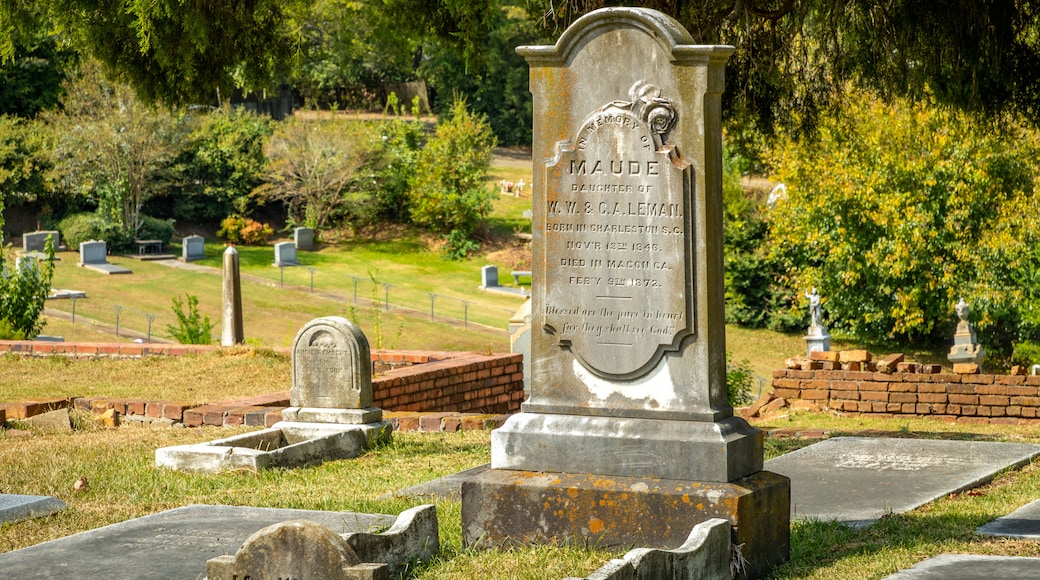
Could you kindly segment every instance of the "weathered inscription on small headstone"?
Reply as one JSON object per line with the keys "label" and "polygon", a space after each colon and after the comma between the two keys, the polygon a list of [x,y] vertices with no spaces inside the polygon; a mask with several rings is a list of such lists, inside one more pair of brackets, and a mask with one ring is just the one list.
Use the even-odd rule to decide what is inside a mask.
{"label": "weathered inscription on small headstone", "polygon": [[607,375],[626,375],[654,366],[665,351],[677,349],[680,339],[691,332],[693,252],[690,246],[692,170],[681,161],[664,139],[675,121],[675,110],[656,87],[637,82],[630,92],[631,101],[613,101],[588,115],[571,142],[558,145],[556,157],[546,165],[545,228],[546,297],[545,326],[589,368]]}
{"label": "weathered inscription on small headstone", "polygon": [[290,396],[291,406],[298,407],[358,409],[371,406],[372,402],[370,349],[365,335],[344,317],[325,317],[312,320],[298,334],[293,346],[293,380]]}

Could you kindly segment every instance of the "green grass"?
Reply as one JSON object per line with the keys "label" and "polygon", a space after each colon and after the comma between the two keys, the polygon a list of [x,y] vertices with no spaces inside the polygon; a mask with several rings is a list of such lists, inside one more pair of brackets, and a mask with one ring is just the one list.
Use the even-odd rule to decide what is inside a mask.
{"label": "green grass", "polygon": [[[361,457],[303,469],[197,475],[154,468],[154,449],[164,446],[202,442],[242,430],[208,428],[182,429],[131,427],[104,429],[88,427],[69,435],[12,436],[0,430],[0,488],[9,493],[54,495],[70,507],[49,517],[0,525],[0,553],[163,510],[195,503],[388,513],[396,513],[420,503],[407,498],[379,499],[392,491],[488,462],[490,451],[489,432],[427,433],[397,433],[392,444],[370,451]],[[1001,472],[993,482],[974,490],[941,499],[909,513],[885,517],[868,530],[853,530],[833,523],[812,521],[792,523],[792,560],[771,573],[773,579],[807,579],[868,580],[882,578],[931,556],[946,553],[1040,556],[1040,544],[974,537],[973,529],[1035,499],[1040,493],[1040,465]],[[416,571],[412,577],[425,580],[464,578],[557,579],[567,576],[585,576],[621,552],[540,546],[511,550],[472,551],[461,547],[461,505],[453,500],[437,502],[442,549],[436,560]],[[822,427],[846,434],[868,429],[899,436],[949,437],[1040,442],[1040,427],[959,425],[923,420],[841,419],[822,414],[795,413],[784,423],[798,427]],[[817,440],[788,437],[767,437],[767,454],[771,457],[809,444]],[[91,483],[88,492],[74,493],[70,486],[82,475]]]}
{"label": "green grass", "polygon": [[[271,266],[272,247],[240,247],[244,321],[247,340],[265,346],[289,346],[299,328],[312,318],[331,315],[347,316],[357,320],[375,348],[508,351],[507,321],[523,301],[518,298],[479,291],[480,259],[451,263],[427,252],[416,251],[415,241],[401,240],[394,242],[357,243],[299,255],[305,267],[284,268],[284,273]],[[169,338],[166,326],[177,322],[171,310],[171,298],[188,292],[199,297],[199,312],[215,323],[214,338],[220,338],[221,271],[197,272],[119,257],[110,257],[110,262],[132,268],[133,275],[108,276],[75,266],[76,253],[65,252],[55,271],[54,287],[87,291],[87,298],[76,301],[77,324],[90,325],[86,318],[114,326],[118,305],[120,328],[147,333],[149,315],[153,317],[151,336]],[[215,242],[206,245],[210,258],[201,263],[220,268],[223,246]],[[51,300],[48,307],[71,315],[72,303],[67,300]],[[385,287],[372,283],[370,273],[381,283],[391,283],[389,311],[385,306]],[[437,293],[434,321],[430,321],[430,298],[427,292]],[[352,275],[359,277],[356,306]],[[316,268],[312,293],[308,266]],[[44,334],[59,334],[52,328],[45,328]],[[470,303],[464,310],[462,299]]]}
{"label": "green grass", "polygon": [[[121,427],[114,430],[91,430],[70,435],[0,436],[0,488],[9,493],[55,496],[68,504],[68,508],[48,517],[0,525],[0,553],[172,508],[192,504],[237,505],[396,514],[423,502],[411,499],[378,499],[385,493],[488,462],[490,436],[486,431],[436,434],[398,433],[393,443],[352,460],[331,462],[304,469],[198,475],[155,468],[153,455],[157,447],[201,442],[238,432],[226,429],[151,429],[140,427]],[[615,554],[581,549],[530,548],[506,551],[470,552],[461,547],[461,512],[459,502],[443,501],[437,503],[441,549],[436,561],[423,567],[412,577],[422,579],[499,577],[504,578],[559,578],[569,575],[587,575]],[[74,493],[71,485],[82,475],[90,482],[87,492]]]}

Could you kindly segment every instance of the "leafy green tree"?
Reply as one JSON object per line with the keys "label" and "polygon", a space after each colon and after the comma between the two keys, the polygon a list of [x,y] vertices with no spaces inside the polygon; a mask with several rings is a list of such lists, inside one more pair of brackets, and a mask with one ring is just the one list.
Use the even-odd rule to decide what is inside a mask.
{"label": "leafy green tree", "polygon": [[75,53],[67,48],[61,47],[55,39],[50,37],[32,38],[28,36],[15,47],[11,58],[0,62],[0,115],[10,115],[27,118],[35,117],[40,111],[53,108],[57,105],[62,94],[62,85],[74,68],[77,59]]}
{"label": "leafy green tree", "polygon": [[[544,43],[548,42],[544,34],[527,18],[525,12],[515,6],[493,10],[493,26],[482,35],[479,52],[467,54],[460,50],[454,40],[440,40],[427,43],[423,62],[418,73],[428,81],[434,95],[467,95],[467,104],[476,113],[484,115],[500,143],[510,145],[526,145],[531,143],[532,103],[529,88],[529,68],[525,60],[515,52],[517,46]],[[449,114],[454,104],[446,98],[440,99],[434,98],[434,109],[441,114]]]}
{"label": "leafy green tree", "polygon": [[3,275],[0,275],[0,338],[20,340],[31,340],[37,337],[45,324],[42,315],[46,298],[49,294],[54,270],[54,240],[48,237],[45,248],[46,257],[41,264],[32,260],[25,260],[19,265],[5,260]]}
{"label": "leafy green tree", "polygon": [[[767,131],[781,124],[809,129],[825,115],[849,103],[847,81],[888,94],[927,100],[933,96],[941,103],[989,115],[1016,110],[1040,122],[1040,3],[1033,0],[903,0],[834,2],[830,0],[725,0],[713,2],[677,2],[670,0],[643,0],[635,4],[665,12],[684,25],[698,44],[733,44],[737,50],[727,65],[726,98],[732,127],[751,120]],[[556,36],[580,16],[603,6],[633,5],[623,0],[539,0],[529,8],[532,17],[545,23]]]}
{"label": "leafy green tree", "polygon": [[51,173],[50,146],[45,128],[42,123],[16,117],[0,116],[0,197],[0,201],[6,200],[9,205],[34,199],[38,196],[47,192],[50,187]]}
{"label": "leafy green tree", "polygon": [[293,15],[302,37],[302,56],[293,73],[293,84],[303,97],[306,105],[327,108],[351,108],[364,109],[380,105],[377,101],[384,83],[416,80],[417,61],[422,55],[422,36],[417,32],[402,30],[391,12],[385,10],[382,2],[360,2],[345,0],[316,0],[306,9]]}
{"label": "leafy green tree", "polygon": [[57,0],[53,2],[37,2],[33,0],[6,0],[0,4],[0,60],[6,62],[15,56],[15,47],[28,32],[53,30],[83,54],[100,60],[111,77],[132,86],[139,97],[149,102],[172,104],[209,103],[221,95],[228,96],[237,88],[261,90],[286,77],[299,47],[299,31],[293,30],[288,16],[311,1],[258,0],[239,2],[125,0],[99,3],[93,0]]}
{"label": "leafy green tree", "polygon": [[146,212],[156,215],[167,215],[183,221],[216,221],[234,212],[247,213],[251,203],[250,192],[261,184],[265,162],[264,147],[273,132],[274,126],[269,117],[258,115],[241,107],[226,107],[204,114],[195,114],[188,117],[191,128],[171,166],[169,187],[156,193],[146,204]]}
{"label": "leafy green tree", "polygon": [[378,206],[370,182],[363,179],[379,150],[380,134],[375,125],[333,116],[316,120],[294,118],[278,126],[266,147],[267,165],[264,174],[265,183],[256,190],[256,194],[264,199],[285,202],[291,223],[321,230],[341,221],[354,226],[368,224]]}
{"label": "leafy green tree", "polygon": [[1040,278],[1035,274],[1040,268],[1040,224],[1030,217],[1040,199],[1035,187],[1040,174],[1040,136],[1008,119],[999,134],[972,122],[962,114],[897,100],[889,104],[863,96],[850,105],[847,118],[822,122],[817,144],[785,138],[776,145],[771,162],[777,178],[787,184],[788,197],[770,213],[767,245],[789,302],[805,317],[804,293],[814,286],[828,299],[829,327],[869,340],[946,342],[953,323],[953,306],[961,296],[972,303],[981,340],[995,353],[1009,354],[1012,341],[1037,339]]}
{"label": "leafy green tree", "polygon": [[141,224],[141,208],[147,199],[161,189],[168,180],[167,173],[176,150],[175,145],[182,137],[183,124],[167,110],[150,108],[135,97],[128,87],[105,81],[97,65],[85,62],[82,76],[69,84],[62,112],[48,112],[44,117],[52,126],[61,129],[56,131],[54,152],[56,169],[64,187],[74,194],[82,195],[97,204],[98,214],[103,220],[117,225],[127,239],[133,239]]}
{"label": "leafy green tree", "polygon": [[453,234],[448,238],[452,245],[449,252],[470,239],[474,231],[490,213],[493,192],[484,184],[496,142],[495,137],[483,116],[471,113],[462,99],[457,99],[448,118],[442,118],[432,136],[420,153],[409,193],[412,220],[419,225],[444,234]]}

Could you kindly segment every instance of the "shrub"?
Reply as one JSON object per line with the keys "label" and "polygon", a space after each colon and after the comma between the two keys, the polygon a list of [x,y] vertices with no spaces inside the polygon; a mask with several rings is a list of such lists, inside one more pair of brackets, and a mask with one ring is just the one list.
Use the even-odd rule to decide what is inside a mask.
{"label": "shrub", "polygon": [[752,402],[752,390],[754,383],[754,374],[750,366],[750,362],[747,358],[735,364],[731,358],[731,353],[727,352],[727,389],[729,402],[731,406],[735,407],[746,406]]}
{"label": "shrub", "polygon": [[204,317],[198,313],[198,297],[185,293],[188,309],[186,313],[183,308],[184,304],[178,296],[171,297],[172,303],[171,308],[178,320],[178,326],[167,325],[167,331],[182,344],[208,344],[212,343],[211,332],[214,325],[210,320],[208,316]]}
{"label": "shrub", "polygon": [[35,267],[30,266],[28,261],[22,263],[21,267],[8,268],[7,276],[0,276],[0,335],[30,339],[34,339],[41,331],[45,323],[42,317],[45,301],[49,294],[54,271],[54,240],[48,237],[45,248],[46,257],[42,264],[37,262]]}
{"label": "shrub", "polygon": [[321,230],[342,222],[355,227],[372,223],[377,207],[371,173],[379,154],[381,138],[376,125],[351,119],[331,118],[308,120],[295,117],[277,127],[266,148],[267,163],[264,173],[264,184],[253,192],[262,199],[280,201],[286,204],[289,223]]}
{"label": "shrub", "polygon": [[1023,341],[1015,344],[1011,360],[1012,364],[1027,366],[1031,366],[1035,364],[1040,364],[1040,343],[1029,341]]}
{"label": "shrub", "polygon": [[444,258],[454,260],[461,260],[467,257],[470,253],[479,251],[480,245],[471,239],[459,230],[455,229],[445,236]]}
{"label": "shrub", "polygon": [[468,111],[464,100],[456,99],[450,118],[438,124],[435,134],[420,153],[415,173],[409,189],[411,217],[416,224],[443,233],[458,232],[455,239],[468,239],[491,211],[493,192],[486,186],[485,181],[496,141],[485,119]]}
{"label": "shrub", "polygon": [[262,172],[266,161],[263,148],[272,133],[273,123],[269,117],[248,111],[241,106],[191,116],[192,130],[182,145],[171,169],[174,185],[149,200],[146,205],[149,212],[163,211],[159,215],[170,215],[179,220],[204,221],[215,221],[233,212],[245,212],[250,202],[249,193],[262,183]]}
{"label": "shrub", "polygon": [[223,220],[218,235],[224,237],[231,243],[240,243],[250,245],[261,245],[274,233],[272,228],[253,219],[236,214],[232,214]]}
{"label": "shrub", "polygon": [[67,247],[71,249],[78,248],[82,242],[94,240],[105,240],[111,229],[103,220],[94,213],[77,213],[64,217],[57,226]]}
{"label": "shrub", "polygon": [[173,224],[173,220],[162,220],[148,216],[141,216],[141,220],[137,235],[137,239],[159,240],[166,244],[170,243],[176,233]]}
{"label": "shrub", "polygon": [[413,119],[406,118],[395,94],[391,93],[387,98],[386,113],[393,116],[382,126],[382,149],[374,177],[377,184],[375,191],[378,216],[383,219],[399,222],[407,221],[410,215],[409,199],[408,195],[410,178],[414,175],[419,153],[425,141],[425,135],[423,125],[419,118],[419,101],[417,96],[412,103],[412,111]]}

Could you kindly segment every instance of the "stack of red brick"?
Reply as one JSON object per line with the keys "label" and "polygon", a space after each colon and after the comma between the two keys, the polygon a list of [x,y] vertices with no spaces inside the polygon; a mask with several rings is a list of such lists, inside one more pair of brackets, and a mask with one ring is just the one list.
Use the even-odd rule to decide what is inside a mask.
{"label": "stack of red brick", "polygon": [[809,360],[788,361],[787,369],[774,371],[772,385],[774,398],[810,401],[821,407],[841,412],[883,417],[906,416],[928,417],[949,421],[1014,424],[1040,422],[1040,376],[1025,376],[1023,368],[1015,368],[1012,375],[981,374],[977,365],[955,365],[956,372],[944,372],[941,365],[904,362],[902,355],[891,355],[879,361],[873,361],[870,353],[863,351],[812,353]]}

